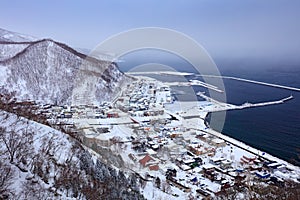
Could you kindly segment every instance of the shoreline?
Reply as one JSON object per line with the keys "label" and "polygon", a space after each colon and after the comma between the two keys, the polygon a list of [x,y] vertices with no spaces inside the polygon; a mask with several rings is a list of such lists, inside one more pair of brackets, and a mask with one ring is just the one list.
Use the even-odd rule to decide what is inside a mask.
{"label": "shoreline", "polygon": [[[289,162],[283,159],[277,157],[269,153],[259,149],[255,148],[250,145],[243,142],[239,140],[226,135],[211,128],[209,122],[205,119],[207,119],[207,116],[212,112],[207,112],[207,113],[204,118],[199,118],[204,121],[203,122],[203,123],[206,128],[206,130],[202,130],[205,132],[209,134],[224,140],[225,141],[233,145],[250,153],[254,155],[262,158],[269,161],[275,161],[282,164],[287,166],[289,168],[295,170],[299,175],[300,173],[300,167]],[[166,72],[158,72],[154,73],[152,72],[146,73],[144,72],[140,73],[136,72],[137,73],[132,73],[129,75],[136,77],[143,78],[147,77],[150,81],[151,80],[155,79],[155,80],[164,84],[164,82],[151,77],[151,78],[146,76],[148,75],[147,74],[170,75],[184,76],[189,73],[181,72],[176,72],[178,73],[170,72],[172,73]],[[202,101],[197,101],[198,103]],[[201,115],[200,113],[199,116]]]}
{"label": "shoreline", "polygon": [[[200,115],[198,117],[194,116],[191,118],[197,118],[203,121],[204,131],[201,127],[194,128],[196,129],[203,132],[216,137],[225,141],[226,142],[231,144],[236,147],[248,152],[259,158],[263,158],[265,160],[272,161],[276,161],[276,162],[284,165],[300,174],[300,166],[295,165],[283,159],[277,157],[269,153],[254,147],[244,142],[229,136],[221,132],[217,131],[210,127],[210,125],[207,119],[207,117],[212,113],[210,112],[203,112],[198,114]],[[194,102],[190,101],[190,103],[195,103],[204,102],[206,101],[200,101]],[[180,105],[180,103],[184,103],[186,101],[177,101]],[[204,117],[199,117],[201,116],[206,116]],[[206,113],[206,115],[203,114]]]}
{"label": "shoreline", "polygon": [[[205,124],[207,128],[204,132],[215,136],[233,145],[259,157],[265,159],[269,161],[275,161],[279,163],[281,163],[292,169],[296,171],[300,174],[300,167],[289,162],[283,159],[277,157],[269,153],[253,147],[251,145],[247,144],[244,142],[229,136],[221,132],[219,132],[210,127],[205,117],[204,124]],[[208,111],[207,116],[210,114]]]}
{"label": "shoreline", "polygon": [[[206,112],[205,118],[201,118],[199,119],[203,120],[203,124],[206,128],[205,130],[201,130],[204,132],[217,137],[231,144],[248,152],[254,155],[269,161],[275,161],[279,163],[283,164],[296,171],[300,174],[300,166],[295,165],[283,159],[277,157],[269,153],[264,151],[257,148],[255,148],[248,144],[244,142],[229,136],[221,132],[214,130],[210,125],[207,119],[207,117],[213,112]],[[198,103],[201,102],[205,102],[203,101],[197,101]]]}
{"label": "shoreline", "polygon": [[[173,100],[172,89],[165,84],[163,80],[145,76],[135,76],[135,81],[128,84],[127,89],[118,95],[119,99],[112,104],[102,106],[101,110],[107,110],[107,116],[96,118],[88,117],[93,115],[79,114],[76,126],[84,131],[84,142],[101,155],[104,160],[116,167],[134,173],[147,182],[147,191],[164,192],[159,186],[158,189],[153,181],[158,179],[163,182],[170,182],[169,193],[163,193],[166,200],[174,193],[183,199],[189,194],[198,195],[199,190],[204,191],[212,197],[219,195],[223,187],[235,187],[239,179],[250,180],[254,184],[266,181],[267,185],[274,183],[274,180],[268,178],[273,177],[281,182],[300,182],[300,168],[283,160],[271,155],[215,130],[209,126],[214,124],[207,119],[209,115],[225,105],[212,101],[199,99],[192,101],[185,101]],[[163,95],[156,96],[157,91],[165,95],[170,99],[159,100]],[[101,154],[101,148],[110,149],[108,154]],[[171,170],[176,171],[171,177],[166,173]],[[110,154],[114,155],[121,159],[110,159]],[[108,114],[110,113],[118,113],[110,118]],[[243,186],[247,186],[247,182],[240,182]],[[146,109],[142,105],[150,105]],[[213,176],[209,176],[209,172],[213,172]],[[94,116],[99,116],[96,111]],[[262,178],[267,175],[267,179]]]}

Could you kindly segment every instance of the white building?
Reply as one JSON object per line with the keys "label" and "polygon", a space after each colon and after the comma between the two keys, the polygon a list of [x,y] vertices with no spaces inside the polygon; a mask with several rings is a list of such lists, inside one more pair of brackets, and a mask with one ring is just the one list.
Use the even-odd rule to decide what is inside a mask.
{"label": "white building", "polygon": [[171,103],[172,99],[171,97],[171,93],[170,90],[166,89],[165,90],[157,91],[156,94],[156,103],[163,103],[161,104],[167,103]]}

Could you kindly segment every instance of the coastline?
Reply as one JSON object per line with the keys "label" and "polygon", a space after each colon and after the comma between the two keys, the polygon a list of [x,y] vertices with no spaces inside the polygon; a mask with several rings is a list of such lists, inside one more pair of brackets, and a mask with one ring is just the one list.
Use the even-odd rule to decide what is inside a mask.
{"label": "coastline", "polygon": [[[300,174],[300,167],[290,163],[287,161],[279,158],[269,153],[253,147],[239,140],[226,135],[211,128],[209,123],[207,120],[208,115],[212,112],[206,112],[205,117],[200,117],[201,120],[203,120],[203,125],[205,126],[205,130],[202,130],[205,132],[209,134],[224,140],[225,141],[231,144],[252,154],[256,156],[264,159],[270,161],[274,161],[282,164],[293,170],[298,174]],[[164,82],[151,77],[151,78],[147,76],[148,74],[167,75],[180,76],[184,76],[190,73],[180,72],[175,73],[173,72],[169,72],[165,71],[167,72],[140,72],[130,73],[132,76],[146,79],[151,80],[155,80],[164,84]],[[204,116],[203,112],[202,114],[198,115]],[[203,101],[197,101],[198,103]]]}
{"label": "coastline", "polygon": [[[299,174],[300,174],[300,167],[288,162],[288,161],[279,158],[269,153],[253,147],[239,140],[226,135],[221,132],[219,132],[210,127],[210,125],[207,119],[207,118],[211,113],[207,111],[205,117],[199,119],[203,120],[203,125],[205,126],[205,130],[200,130],[208,134],[212,135],[229,143],[241,149],[250,153],[259,158],[262,158],[268,161],[275,161],[284,165],[293,170]],[[204,116],[204,113],[199,115]],[[197,101],[200,102],[202,101]]]}
{"label": "coastline", "polygon": [[[261,158],[263,158],[269,161],[275,161],[279,163],[281,163],[285,165],[291,169],[295,170],[299,175],[300,173],[300,167],[297,166],[292,164],[285,160],[279,158],[268,153],[253,147],[243,142],[231,137],[224,134],[215,130],[210,127],[208,122],[204,124],[207,125],[208,125],[206,130],[204,132],[215,136],[219,138],[224,140],[229,143],[240,148]],[[208,116],[211,113],[207,113]]]}
{"label": "coastline", "polygon": [[[169,199],[174,193],[184,200],[189,193],[199,197],[199,190],[214,198],[224,191],[225,186],[234,188],[240,184],[244,185],[262,183],[273,184],[272,179],[288,183],[292,182],[300,183],[300,168],[231,137],[210,128],[214,124],[207,120],[208,115],[229,105],[208,99],[189,101],[175,100],[171,92],[172,90],[162,79],[144,76],[135,76],[135,81],[131,83],[118,95],[118,99],[112,105],[104,105],[101,109],[111,108],[107,110],[107,116],[96,118],[83,115],[85,120],[79,116],[76,126],[84,131],[86,143],[97,152],[101,154],[102,149],[110,149],[101,157],[107,162],[117,167],[134,173],[146,182],[146,188],[143,192],[147,199],[152,199],[151,193],[157,193],[165,199]],[[165,184],[170,184],[167,192],[152,181],[158,179]],[[166,173],[171,170],[176,170],[176,174],[171,177]],[[110,159],[110,154],[114,155],[121,159]],[[108,113],[118,113],[114,116],[108,118]],[[164,100],[156,100],[164,97],[161,93],[169,98]],[[146,110],[142,105],[150,105]],[[209,176],[209,172],[213,172],[214,176]],[[241,184],[240,179],[246,181]]]}

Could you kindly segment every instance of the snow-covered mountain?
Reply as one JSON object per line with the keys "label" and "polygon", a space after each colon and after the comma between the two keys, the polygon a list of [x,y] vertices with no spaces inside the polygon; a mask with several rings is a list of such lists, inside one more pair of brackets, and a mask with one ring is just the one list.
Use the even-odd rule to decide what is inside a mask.
{"label": "snow-covered mountain", "polygon": [[46,39],[34,41],[1,41],[2,37],[0,37],[0,93],[15,92],[18,100],[23,100],[27,99],[34,100],[39,102],[57,104],[90,104],[113,99],[120,89],[123,83],[128,79],[123,73],[119,71],[118,66],[114,63],[103,61],[89,57],[84,54],[78,52],[65,44],[54,41],[50,39]]}
{"label": "snow-covered mountain", "polygon": [[14,32],[10,31],[0,28],[0,41],[13,42],[28,42],[37,40],[38,39],[32,36],[27,35]]}
{"label": "snow-covered mountain", "polygon": [[26,35],[17,33],[11,31],[5,30],[0,28],[0,61],[7,59],[11,57],[12,57],[26,48],[30,43],[31,42],[38,40],[38,39],[31,36]]}

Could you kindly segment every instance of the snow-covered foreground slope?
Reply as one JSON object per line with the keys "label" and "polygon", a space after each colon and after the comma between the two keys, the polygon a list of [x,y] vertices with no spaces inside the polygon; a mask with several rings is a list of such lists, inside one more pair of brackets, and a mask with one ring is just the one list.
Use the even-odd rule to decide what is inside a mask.
{"label": "snow-covered foreground slope", "polygon": [[120,198],[129,199],[142,199],[138,189],[135,176],[126,174],[102,163],[96,156],[91,154],[78,143],[67,135],[44,125],[37,123],[7,112],[0,111],[0,195],[0,199],[44,199],[48,198],[53,199],[116,199]]}

